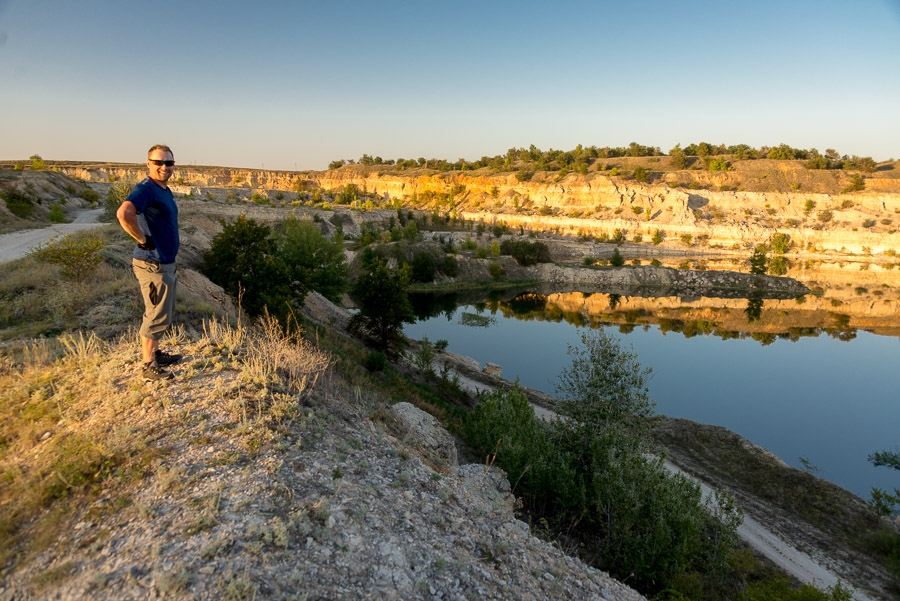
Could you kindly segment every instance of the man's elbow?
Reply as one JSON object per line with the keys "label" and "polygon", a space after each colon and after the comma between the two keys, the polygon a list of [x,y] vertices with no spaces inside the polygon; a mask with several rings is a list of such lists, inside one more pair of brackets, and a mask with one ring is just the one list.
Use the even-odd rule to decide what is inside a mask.
{"label": "man's elbow", "polygon": [[121,204],[116,213],[116,217],[120,224],[124,224],[131,221],[136,215],[136,211],[134,205],[127,201]]}

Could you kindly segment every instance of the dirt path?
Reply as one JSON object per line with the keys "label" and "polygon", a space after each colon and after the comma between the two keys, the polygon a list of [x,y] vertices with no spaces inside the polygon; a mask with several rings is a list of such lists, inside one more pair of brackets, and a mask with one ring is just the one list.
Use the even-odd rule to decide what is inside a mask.
{"label": "dirt path", "polygon": [[57,236],[86,230],[101,226],[106,224],[98,222],[99,217],[103,213],[103,209],[80,210],[72,223],[55,224],[45,228],[26,230],[0,235],[0,262],[5,262],[26,256],[31,250]]}
{"label": "dirt path", "polygon": [[[875,601],[875,599],[843,581],[819,559],[810,554],[798,549],[789,542],[784,540],[746,513],[743,522],[737,532],[740,539],[761,555],[765,557],[787,573],[802,582],[823,589],[834,587],[840,580],[843,586],[850,589],[856,601]],[[454,369],[459,377],[460,387],[473,392],[495,390],[493,386],[466,376]],[[714,497],[714,490],[667,461],[666,468],[675,473],[680,473],[700,484],[704,501],[711,501]],[[553,412],[540,406],[532,404],[536,415],[546,421],[558,416]],[[455,367],[451,360],[449,367]]]}

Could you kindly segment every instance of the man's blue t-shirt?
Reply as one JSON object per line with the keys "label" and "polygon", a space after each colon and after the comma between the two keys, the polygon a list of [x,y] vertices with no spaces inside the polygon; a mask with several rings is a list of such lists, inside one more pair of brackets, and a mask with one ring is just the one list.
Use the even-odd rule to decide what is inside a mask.
{"label": "man's blue t-shirt", "polygon": [[135,247],[133,254],[135,258],[153,261],[161,263],[174,263],[180,244],[178,228],[178,209],[171,190],[160,187],[148,177],[136,185],[126,200],[131,202],[136,208],[138,213],[138,223],[143,233],[151,235],[156,246],[156,250],[148,251]]}

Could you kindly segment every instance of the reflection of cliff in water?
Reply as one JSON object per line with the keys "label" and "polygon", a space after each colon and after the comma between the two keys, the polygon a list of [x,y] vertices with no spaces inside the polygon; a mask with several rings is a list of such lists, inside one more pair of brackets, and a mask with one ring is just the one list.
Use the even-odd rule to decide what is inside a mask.
{"label": "reflection of cliff in water", "polygon": [[882,335],[900,336],[900,302],[895,298],[885,299],[883,295],[857,294],[851,303],[837,300],[838,294],[821,293],[798,299],[705,297],[690,295],[657,296],[658,291],[634,290],[626,291],[552,291],[538,287],[525,290],[471,291],[446,294],[416,294],[411,297],[418,317],[422,319],[444,314],[450,319],[458,305],[471,305],[478,311],[524,320],[563,322],[578,326],[598,327],[604,325],[617,325],[624,333],[639,327],[657,326],[664,332],[677,332],[685,336],[714,335],[724,339],[751,337],[767,345],[778,338],[796,340],[800,338],[826,335],[843,340],[853,339],[859,329]]}

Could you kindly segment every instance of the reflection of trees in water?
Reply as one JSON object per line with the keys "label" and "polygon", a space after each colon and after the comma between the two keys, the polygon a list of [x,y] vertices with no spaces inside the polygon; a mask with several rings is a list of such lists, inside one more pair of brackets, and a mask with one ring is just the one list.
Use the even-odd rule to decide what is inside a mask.
{"label": "reflection of trees in water", "polygon": [[[719,322],[707,319],[683,319],[668,315],[669,309],[658,311],[650,309],[619,309],[629,298],[619,293],[607,294],[608,309],[598,313],[586,313],[583,308],[566,310],[548,299],[553,288],[541,288],[537,290],[521,290],[467,291],[441,294],[429,293],[417,293],[410,296],[417,317],[421,320],[445,314],[449,320],[460,306],[468,306],[478,314],[501,315],[507,318],[527,321],[564,322],[572,326],[598,328],[615,325],[621,333],[630,333],[639,325],[645,329],[656,324],[662,333],[675,332],[687,337],[715,335],[723,340],[752,338],[765,347],[777,340],[797,341],[806,337],[817,337],[824,334],[842,341],[854,340],[857,331],[850,326],[850,316],[831,312],[832,324],[824,326],[790,327],[781,332],[751,332],[723,328]],[[748,323],[761,322],[765,299],[759,294],[746,299],[747,304],[743,311]],[[590,294],[584,294],[583,299],[589,298]],[[607,293],[594,293],[601,296]]]}
{"label": "reflection of trees in water", "polygon": [[449,322],[455,312],[458,305],[458,296],[456,292],[439,294],[431,293],[425,293],[409,294],[409,299],[416,319],[421,321],[444,314]]}
{"label": "reflection of trees in water", "polygon": [[764,302],[761,297],[752,297],[748,299],[747,307],[743,310],[747,316],[748,323],[752,323],[760,319]]}

